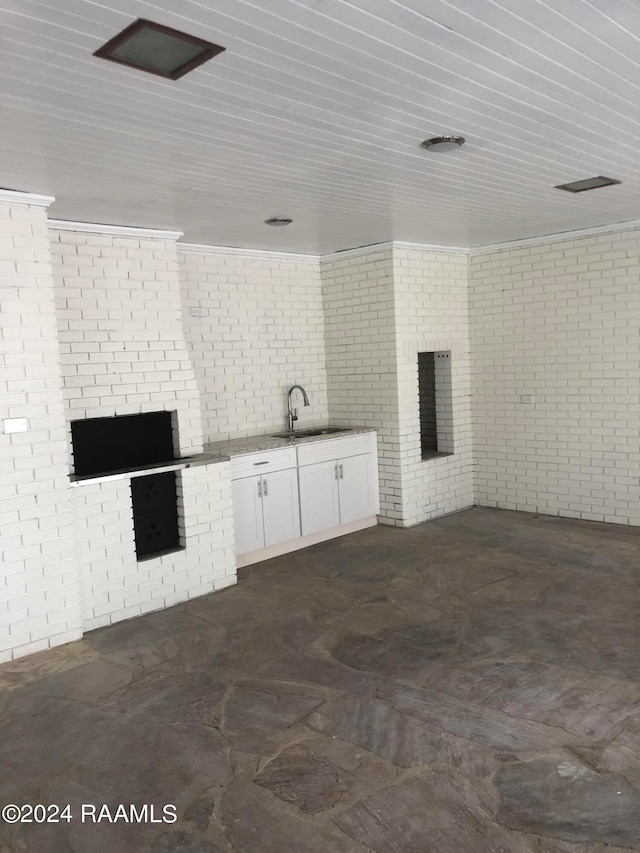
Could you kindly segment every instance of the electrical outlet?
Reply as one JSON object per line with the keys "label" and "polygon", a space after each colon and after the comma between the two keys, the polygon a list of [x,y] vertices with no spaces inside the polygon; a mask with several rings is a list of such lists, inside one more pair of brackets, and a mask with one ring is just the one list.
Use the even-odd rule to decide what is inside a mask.
{"label": "electrical outlet", "polygon": [[208,316],[208,309],[204,307],[200,306],[192,306],[190,309],[190,315],[193,317],[203,317]]}
{"label": "electrical outlet", "polygon": [[520,399],[521,404],[530,405],[534,404],[534,399],[533,395],[522,395],[521,394]]}

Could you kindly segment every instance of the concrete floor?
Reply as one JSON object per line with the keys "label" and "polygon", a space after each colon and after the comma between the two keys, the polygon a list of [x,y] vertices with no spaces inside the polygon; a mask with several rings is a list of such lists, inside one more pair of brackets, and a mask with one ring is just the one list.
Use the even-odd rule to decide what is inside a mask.
{"label": "concrete floor", "polygon": [[[243,570],[238,586],[153,615],[94,632],[78,643],[0,667],[0,802],[71,804],[72,820],[56,824],[0,825],[0,853],[104,853],[108,851],[294,853],[482,853],[640,850],[640,632],[638,582],[640,530],[478,508],[407,530],[374,528]],[[164,804],[176,805],[176,823],[118,823],[80,821],[82,803],[107,806],[154,804],[156,821]]]}

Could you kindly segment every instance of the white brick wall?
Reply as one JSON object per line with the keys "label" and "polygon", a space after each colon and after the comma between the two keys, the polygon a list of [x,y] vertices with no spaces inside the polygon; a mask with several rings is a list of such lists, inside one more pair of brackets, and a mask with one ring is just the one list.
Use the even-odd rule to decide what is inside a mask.
{"label": "white brick wall", "polygon": [[[203,445],[200,396],[184,332],[175,240],[52,229],[51,239],[67,428],[71,420],[161,410],[177,410],[180,456],[201,452]],[[81,579],[83,628],[87,630],[164,607],[236,582],[228,464],[189,469],[180,474],[186,550],[140,562],[136,562],[129,479],[76,486],[72,490],[77,555]]]}
{"label": "white brick wall", "polygon": [[[303,384],[309,395],[310,407],[303,407],[298,393],[295,399],[299,415],[297,427],[326,421],[328,416],[321,287],[319,265],[310,261],[217,253],[196,253],[179,247],[186,335],[195,367],[202,398],[205,442],[284,428],[287,408],[286,393],[290,384]],[[202,317],[191,316],[193,307],[208,312]]]}
{"label": "white brick wall", "polygon": [[[451,351],[435,351],[434,358],[434,364],[436,411],[436,427],[438,452],[445,453],[454,453],[456,446],[455,436],[457,431],[460,440],[459,425],[459,411],[455,408],[457,402],[463,402],[454,393],[452,364],[451,363]],[[470,416],[470,363],[467,357],[466,388],[467,420]],[[468,356],[468,335],[467,338],[467,347],[465,351]]]}
{"label": "white brick wall", "polygon": [[[465,255],[433,252],[406,248],[394,248],[393,255],[398,372],[398,381],[402,525],[408,526],[473,505],[473,490],[470,381],[471,377],[467,283],[468,261]],[[448,431],[453,444],[453,455],[425,460],[421,458],[418,388],[418,353],[422,351],[450,351],[451,386]],[[436,377],[441,374],[436,358]],[[440,418],[439,435],[444,423]]]}
{"label": "white brick wall", "polygon": [[[331,420],[378,428],[383,523],[405,526],[476,503],[640,525],[640,237],[637,230],[465,256],[399,247],[313,261],[180,249],[171,240],[47,229],[44,208],[23,202],[0,203],[0,309],[0,385],[3,417],[27,417],[29,432],[0,436],[0,516],[3,575],[0,584],[0,661],[78,638],[83,630],[158,609],[236,582],[228,464],[186,470],[179,476],[187,550],[138,563],[135,559],[129,479],[69,487],[68,427],[70,419],[168,409],[178,411],[180,453],[199,452],[203,442],[283,426],[287,386],[298,381],[310,391],[311,408],[299,407],[301,424]],[[423,461],[420,455],[417,364],[418,351],[451,352],[452,456]],[[191,308],[206,309],[205,317],[192,316]],[[519,402],[527,394],[534,395],[533,406]]]}
{"label": "white brick wall", "polygon": [[129,478],[79,486],[72,488],[79,564],[83,567],[81,578],[83,627],[88,630],[166,607],[222,588],[236,582],[236,571],[233,544],[233,524],[229,462],[183,470],[178,477],[178,489],[184,512],[182,520],[186,550],[136,563]]}
{"label": "white brick wall", "polygon": [[202,451],[202,430],[199,392],[183,332],[176,241],[80,232],[58,231],[52,228],[51,242],[66,413],[68,420],[175,409],[178,414],[178,437],[181,456]]}
{"label": "white brick wall", "polygon": [[[466,256],[395,248],[329,259],[321,263],[325,311],[325,325],[330,417],[349,423],[372,426],[378,428],[382,523],[408,526],[473,504],[469,345]],[[417,357],[419,351],[452,350],[452,406],[455,453],[451,457],[421,460]]]}
{"label": "white brick wall", "polygon": [[[483,505],[640,525],[640,236],[636,230],[476,255],[471,260],[470,292],[472,327],[473,391],[477,502]],[[534,405],[521,404],[520,395],[534,395]]]}
{"label": "white brick wall", "polygon": [[383,523],[396,524],[401,518],[400,450],[393,263],[392,249],[385,249],[364,255],[326,260],[321,263],[325,322],[325,333],[330,419],[347,424],[375,427],[378,432],[378,443],[381,507],[380,519]]}
{"label": "white brick wall", "polygon": [[0,404],[1,418],[27,418],[29,430],[25,433],[0,434],[0,517],[2,574],[0,578],[0,662],[81,637],[81,629],[77,566],[75,559],[66,442],[49,241],[45,208],[17,202],[0,202]]}

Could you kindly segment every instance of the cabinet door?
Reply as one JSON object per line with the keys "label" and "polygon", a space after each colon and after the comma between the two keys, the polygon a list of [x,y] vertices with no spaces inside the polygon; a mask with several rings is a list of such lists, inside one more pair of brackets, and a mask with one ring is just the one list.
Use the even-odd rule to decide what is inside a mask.
{"label": "cabinet door", "polygon": [[336,478],[336,461],[316,463],[298,468],[300,491],[301,525],[302,535],[306,535],[339,526],[340,522],[338,491],[338,482]]}
{"label": "cabinet door", "polygon": [[232,481],[233,512],[235,539],[235,554],[239,555],[259,549],[264,547],[264,540],[262,506],[262,501],[259,495],[260,477],[256,476]]}
{"label": "cabinet door", "polygon": [[373,465],[375,460],[371,453],[338,460],[339,470],[339,488],[340,522],[343,524],[358,520],[376,514],[376,504],[375,481]]}
{"label": "cabinet door", "polygon": [[297,475],[296,468],[262,475],[262,503],[264,523],[264,538],[266,547],[285,541],[296,538],[300,536],[300,517]]}

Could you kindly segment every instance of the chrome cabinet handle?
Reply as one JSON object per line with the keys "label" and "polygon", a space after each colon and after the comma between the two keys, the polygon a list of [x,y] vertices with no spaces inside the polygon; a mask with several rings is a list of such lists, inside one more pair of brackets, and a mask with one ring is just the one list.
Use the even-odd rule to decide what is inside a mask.
{"label": "chrome cabinet handle", "polygon": [[265,461],[257,462],[253,463],[254,466],[258,466],[270,464],[268,460]]}
{"label": "chrome cabinet handle", "polygon": [[339,478],[339,467],[338,463],[335,463],[334,470],[334,476],[337,481]]}
{"label": "chrome cabinet handle", "polygon": [[262,495],[262,482],[260,479],[257,484],[258,491],[258,495],[261,499]]}
{"label": "chrome cabinet handle", "polygon": [[268,486],[267,481],[263,479],[262,483],[263,487],[263,496],[268,496]]}
{"label": "chrome cabinet handle", "polygon": [[339,467],[339,477],[340,479],[344,479],[343,474],[343,465],[341,464],[337,467]]}

